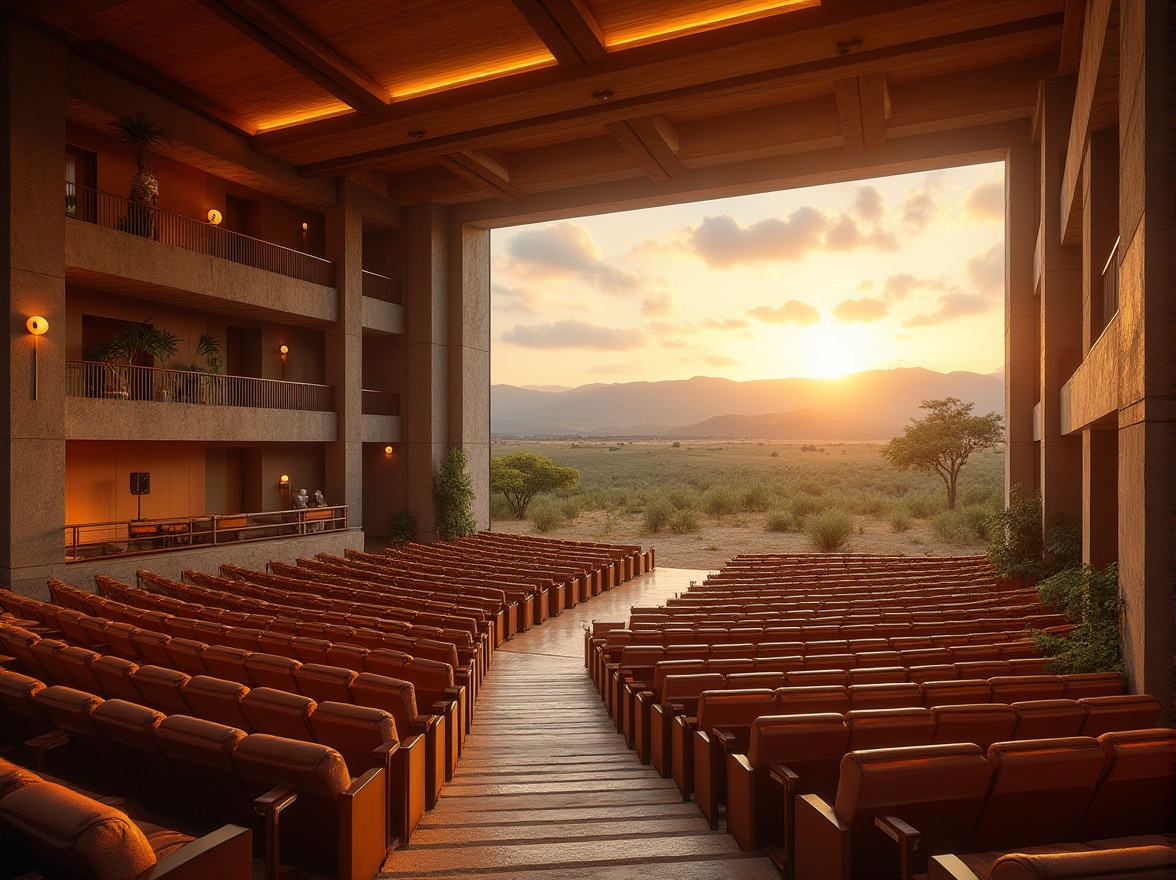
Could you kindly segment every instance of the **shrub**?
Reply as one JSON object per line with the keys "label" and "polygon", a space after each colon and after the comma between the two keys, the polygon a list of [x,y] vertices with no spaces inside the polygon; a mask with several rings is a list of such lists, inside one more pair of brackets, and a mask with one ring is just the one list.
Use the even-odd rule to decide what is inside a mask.
{"label": "shrub", "polygon": [[718,518],[735,513],[739,508],[739,502],[734,492],[724,486],[717,486],[709,489],[704,493],[702,501],[704,510],[710,515]]}
{"label": "shrub", "polygon": [[796,530],[796,521],[792,514],[787,511],[781,510],[777,510],[767,513],[765,520],[765,530],[775,532],[787,532]]}
{"label": "shrub", "polygon": [[774,458],[778,458],[779,456],[779,452],[777,451],[773,451],[770,453],[770,457]]}
{"label": "shrub", "polygon": [[769,505],[769,494],[767,488],[761,483],[756,483],[744,488],[742,492],[742,506],[744,510],[757,512],[766,510]]}
{"label": "shrub", "polygon": [[906,498],[903,502],[908,512],[913,518],[926,519],[944,507],[943,501],[934,494],[920,493]]}
{"label": "shrub", "polygon": [[417,521],[414,515],[405,509],[391,515],[389,522],[389,544],[395,546],[402,545],[416,539]]}
{"label": "shrub", "polygon": [[1050,670],[1059,674],[1102,671],[1123,672],[1119,626],[1121,603],[1116,562],[1100,572],[1087,566],[1069,568],[1042,581],[1037,589],[1043,603],[1057,607],[1071,617],[1079,625],[1064,637],[1035,630],[1030,632],[1039,651],[1054,658]]}
{"label": "shrub", "polygon": [[808,516],[819,512],[825,508],[823,502],[813,495],[806,492],[793,496],[789,504],[789,510],[795,519],[802,520]]}
{"label": "shrub", "polygon": [[575,496],[571,496],[558,500],[555,505],[565,521],[574,519],[579,516],[583,509],[581,499]]}
{"label": "shrub", "polygon": [[643,527],[647,533],[658,533],[669,524],[673,511],[669,503],[661,498],[647,505],[643,517]]}
{"label": "shrub", "polygon": [[934,532],[942,540],[952,543],[969,543],[979,539],[980,535],[973,524],[961,510],[944,510],[932,517],[931,524]]}
{"label": "shrub", "polygon": [[960,513],[977,539],[986,540],[988,536],[988,523],[994,512],[986,506],[978,504],[967,504],[960,509]]}
{"label": "shrub", "polygon": [[670,531],[676,534],[683,534],[696,532],[699,528],[699,518],[697,512],[689,508],[684,509],[677,509],[671,515],[668,523]]}
{"label": "shrub", "polygon": [[1001,578],[1020,577],[1024,583],[1043,575],[1044,553],[1044,542],[1042,534],[1042,505],[1040,493],[1025,495],[1022,485],[1018,484],[1010,488],[1008,507],[992,516],[987,525],[989,540],[988,555]]}
{"label": "shrub", "polygon": [[490,503],[490,515],[492,521],[498,521],[508,519],[517,519],[513,510],[509,503],[503,496],[495,494],[491,496]]}
{"label": "shrub", "polygon": [[909,530],[912,524],[910,517],[903,508],[898,508],[891,512],[889,521],[894,532],[899,533],[903,533]]}
{"label": "shrub", "polygon": [[562,524],[565,518],[557,505],[547,502],[532,504],[531,518],[536,530],[541,533],[546,533]]}
{"label": "shrub", "polygon": [[843,548],[854,531],[853,519],[847,514],[838,510],[830,510],[820,513],[811,515],[804,520],[804,528],[812,544],[823,552],[834,552]]}
{"label": "shrub", "polygon": [[472,534],[478,529],[470,509],[476,494],[471,479],[466,470],[467,460],[464,451],[458,447],[453,447],[446,454],[434,479],[434,496],[436,508],[437,533],[444,540]]}

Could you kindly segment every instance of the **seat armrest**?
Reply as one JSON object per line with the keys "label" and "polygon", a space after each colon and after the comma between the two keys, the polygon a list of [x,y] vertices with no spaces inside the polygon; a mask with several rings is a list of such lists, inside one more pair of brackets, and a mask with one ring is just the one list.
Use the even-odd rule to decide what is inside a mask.
{"label": "seat armrest", "polygon": [[275,787],[264,794],[254,799],[253,804],[255,813],[260,816],[266,816],[279,813],[297,800],[298,790],[296,786],[288,784],[284,784]]}
{"label": "seat armrest", "polygon": [[70,738],[69,732],[59,727],[26,741],[24,745],[32,751],[33,757],[33,771],[44,771],[46,763],[46,755],[54,749],[68,745]]}
{"label": "seat armrest", "polygon": [[928,880],[980,880],[977,876],[958,856],[951,854],[932,856],[928,862]]}
{"label": "seat armrest", "polygon": [[772,763],[769,767],[769,779],[783,788],[782,809],[782,848],[785,871],[788,876],[792,876],[794,871],[795,839],[795,810],[794,799],[800,780],[798,775],[784,764]]}
{"label": "seat armrest", "polygon": [[712,740],[721,748],[724,753],[731,753],[735,745],[736,739],[733,733],[729,731],[716,728],[712,730],[711,735]]}
{"label": "seat armrest", "polygon": [[839,821],[830,805],[817,795],[807,794],[798,796],[795,800],[795,877],[799,880],[850,880],[852,875],[851,838],[850,828]]}
{"label": "seat armrest", "polygon": [[912,880],[914,868],[914,860],[915,852],[919,850],[921,839],[921,833],[916,829],[895,816],[875,816],[875,825],[894,841],[899,844],[901,857],[901,880]]}
{"label": "seat armrest", "polygon": [[214,876],[219,880],[252,880],[252,830],[234,825],[226,825],[197,839],[159,860],[145,876],[146,880],[196,880]]}
{"label": "seat armrest", "polygon": [[291,805],[297,800],[298,790],[295,785],[279,785],[253,800],[254,811],[263,818],[265,829],[265,849],[264,876],[265,880],[280,880],[280,849],[279,820],[280,812]]}

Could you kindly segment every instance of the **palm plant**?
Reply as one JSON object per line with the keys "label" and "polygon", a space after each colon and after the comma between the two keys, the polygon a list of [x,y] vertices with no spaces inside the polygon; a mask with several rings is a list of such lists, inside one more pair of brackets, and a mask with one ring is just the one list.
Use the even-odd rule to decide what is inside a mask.
{"label": "palm plant", "polygon": [[[154,360],[174,355],[178,349],[179,339],[173,332],[151,326],[147,320],[117,334],[108,341],[96,347],[91,355],[94,359],[105,363],[120,386],[125,385],[129,369],[138,357],[148,357]],[[135,388],[135,397],[142,398],[148,396],[144,388]]]}
{"label": "palm plant", "polygon": [[120,114],[109,126],[117,138],[127,144],[131,149],[136,169],[131,181],[130,198],[131,204],[127,220],[127,231],[147,238],[154,237],[154,208],[158,203],[159,189],[158,180],[147,164],[150,151],[162,146],[170,146],[173,142],[169,134],[157,121],[150,118],[140,110],[133,113]]}

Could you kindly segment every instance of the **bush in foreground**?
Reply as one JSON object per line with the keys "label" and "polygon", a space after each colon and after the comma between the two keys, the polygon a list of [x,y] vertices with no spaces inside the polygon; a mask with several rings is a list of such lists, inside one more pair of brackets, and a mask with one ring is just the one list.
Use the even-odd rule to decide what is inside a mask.
{"label": "bush in foreground", "polygon": [[768,512],[765,518],[765,530],[772,532],[787,532],[796,530],[797,526],[795,518],[788,511],[780,510]]}
{"label": "bush in foreground", "polygon": [[822,552],[835,552],[843,548],[854,531],[853,519],[847,514],[838,510],[830,510],[808,516],[804,521],[804,529],[813,545]]}

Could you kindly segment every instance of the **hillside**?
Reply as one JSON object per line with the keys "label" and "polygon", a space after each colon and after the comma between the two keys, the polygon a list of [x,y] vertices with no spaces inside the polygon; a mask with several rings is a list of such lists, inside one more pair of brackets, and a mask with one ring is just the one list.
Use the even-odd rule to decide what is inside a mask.
{"label": "hillside", "polygon": [[835,379],[787,379],[740,382],[706,377],[669,381],[587,385],[564,391],[543,391],[496,384],[491,389],[491,432],[498,437],[618,436],[648,436],[698,438],[754,437],[767,439],[844,440],[879,440],[895,436],[912,417],[919,417],[921,401],[952,396],[974,403],[977,413],[1003,412],[1003,380],[999,376],[962,372],[944,374],[920,368],[869,371]]}

